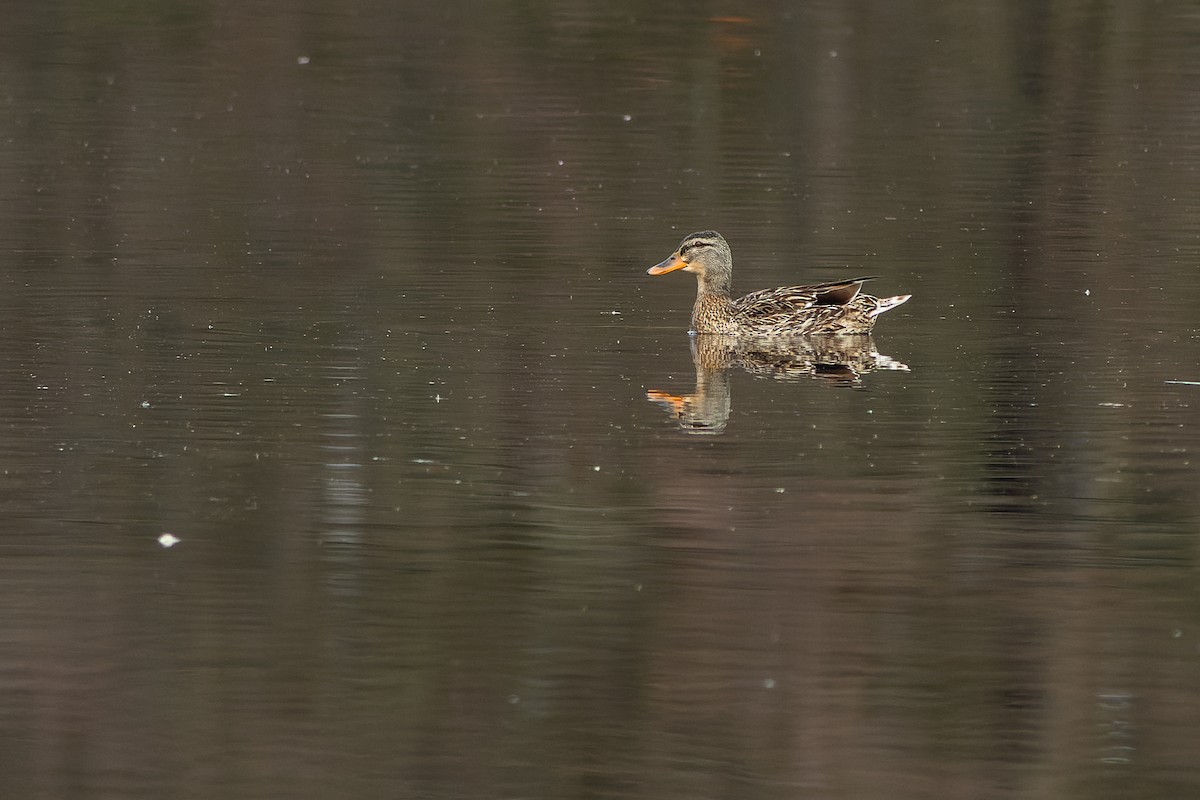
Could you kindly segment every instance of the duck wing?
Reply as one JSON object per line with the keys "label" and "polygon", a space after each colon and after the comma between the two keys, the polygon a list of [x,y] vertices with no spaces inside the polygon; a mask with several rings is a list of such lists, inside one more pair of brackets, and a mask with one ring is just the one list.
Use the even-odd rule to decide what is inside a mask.
{"label": "duck wing", "polygon": [[855,298],[865,282],[877,276],[866,276],[845,280],[764,290],[748,294],[734,301],[734,305],[738,312],[749,317],[768,317],[778,314],[784,314],[815,306],[843,306]]}

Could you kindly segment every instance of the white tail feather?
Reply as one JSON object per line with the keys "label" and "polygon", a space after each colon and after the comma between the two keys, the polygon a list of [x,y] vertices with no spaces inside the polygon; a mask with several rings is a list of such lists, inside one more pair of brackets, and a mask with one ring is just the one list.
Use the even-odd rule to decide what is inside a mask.
{"label": "white tail feather", "polygon": [[900,295],[879,299],[877,308],[869,312],[869,317],[875,317],[891,309],[904,303],[910,299],[912,295]]}

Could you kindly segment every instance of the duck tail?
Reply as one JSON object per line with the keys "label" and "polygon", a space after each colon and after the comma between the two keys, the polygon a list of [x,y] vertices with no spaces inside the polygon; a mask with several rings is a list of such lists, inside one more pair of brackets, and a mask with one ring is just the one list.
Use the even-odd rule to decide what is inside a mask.
{"label": "duck tail", "polygon": [[912,295],[901,295],[878,299],[878,305],[868,313],[870,317],[875,317],[904,303],[910,299]]}

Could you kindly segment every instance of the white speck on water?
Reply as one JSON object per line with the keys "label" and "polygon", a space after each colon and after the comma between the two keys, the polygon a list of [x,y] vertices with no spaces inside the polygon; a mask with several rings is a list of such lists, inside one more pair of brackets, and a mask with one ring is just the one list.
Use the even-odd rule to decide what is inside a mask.
{"label": "white speck on water", "polygon": [[1083,293],[1086,295],[1084,296],[1090,296],[1090,289],[1085,289]]}
{"label": "white speck on water", "polygon": [[181,541],[179,538],[170,533],[163,533],[157,539],[158,543],[164,548],[170,548]]}
{"label": "white speck on water", "polygon": [[151,405],[149,401],[142,401],[141,406],[141,407],[145,409],[151,407]]}
{"label": "white speck on water", "polygon": [[596,472],[600,472],[602,468],[598,465],[595,465],[591,468]]}
{"label": "white speck on water", "polygon": [[622,116],[623,120],[623,121],[628,122],[632,120],[632,115],[628,114],[626,114]]}
{"label": "white speck on water", "polygon": [[784,487],[777,487],[773,490],[777,493],[785,493],[785,490],[786,491]]}
{"label": "white speck on water", "polygon": [[1127,406],[1123,403],[1112,402],[1102,402],[1098,403],[1098,407],[1113,408],[1122,408]]}
{"label": "white speck on water", "polygon": [[517,694],[513,694],[508,697],[509,704],[517,704],[520,702],[520,698]]}
{"label": "white speck on water", "polygon": [[767,689],[771,689],[775,688],[776,683],[773,678],[768,678],[763,681],[763,686]]}
{"label": "white speck on water", "polygon": [[297,59],[297,65],[306,65],[310,63],[310,56],[299,56]]}

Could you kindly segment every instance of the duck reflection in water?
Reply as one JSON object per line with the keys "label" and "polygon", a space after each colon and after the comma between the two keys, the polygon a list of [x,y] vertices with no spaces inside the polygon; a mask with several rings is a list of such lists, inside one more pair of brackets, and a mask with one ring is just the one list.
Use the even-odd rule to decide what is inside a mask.
{"label": "duck reflection in water", "polygon": [[662,406],[686,434],[722,434],[731,412],[730,370],[737,367],[757,377],[788,381],[807,379],[824,380],[831,386],[854,387],[862,385],[862,375],[877,370],[909,371],[909,366],[878,352],[870,335],[824,335],[750,339],[728,336],[700,335],[691,337],[691,347],[696,376],[695,390],[690,394],[680,396],[653,389],[647,392],[647,399]]}

